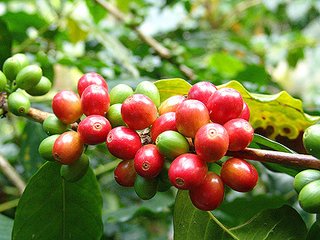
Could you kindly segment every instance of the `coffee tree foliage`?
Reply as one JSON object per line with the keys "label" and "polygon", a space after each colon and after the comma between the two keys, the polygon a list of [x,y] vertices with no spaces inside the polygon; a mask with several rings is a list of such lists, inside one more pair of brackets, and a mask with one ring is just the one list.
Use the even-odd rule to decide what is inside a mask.
{"label": "coffee tree foliage", "polygon": [[[104,1],[79,0],[21,1],[0,1],[0,67],[7,58],[16,53],[25,53],[32,62],[40,65],[44,73],[53,83],[53,89],[45,96],[31,98],[32,106],[43,111],[51,112],[51,100],[56,92],[63,89],[75,89],[78,79],[84,72],[97,72],[106,78],[110,89],[121,82],[134,87],[143,80],[155,81],[163,100],[173,94],[186,94],[191,84],[201,81],[209,81],[218,86],[229,86],[239,90],[247,101],[252,113],[251,122],[257,134],[253,142],[253,147],[279,151],[305,153],[301,140],[303,131],[319,120],[320,108],[319,67],[320,59],[319,31],[320,7],[319,1],[284,1],[280,0],[268,1],[161,0],[105,1],[123,14],[125,21],[103,7]],[[28,185],[22,196],[9,178],[0,171],[0,239],[88,239],[176,239],[316,239],[319,234],[319,223],[315,214],[308,214],[300,208],[292,183],[293,177],[300,169],[274,164],[264,164],[252,161],[258,170],[260,178],[257,186],[251,193],[237,193],[228,189],[223,205],[212,212],[204,212],[194,208],[185,192],[172,189],[166,192],[157,194],[153,199],[146,201],[139,199],[133,190],[118,186],[113,179],[113,170],[118,162],[108,153],[104,144],[88,147],[86,152],[90,158],[90,169],[84,178],[76,183],[68,183],[61,179],[58,165],[46,162],[39,156],[38,146],[46,136],[40,124],[30,119],[7,114],[0,122],[0,158],[9,163]],[[159,54],[153,44],[148,44],[139,34],[154,37],[162,47],[167,48],[169,55]],[[186,65],[191,71],[183,71]]]}

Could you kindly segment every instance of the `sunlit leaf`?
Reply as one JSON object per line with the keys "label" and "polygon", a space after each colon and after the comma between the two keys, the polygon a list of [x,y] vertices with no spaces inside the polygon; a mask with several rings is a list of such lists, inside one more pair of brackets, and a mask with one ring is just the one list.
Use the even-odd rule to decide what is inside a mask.
{"label": "sunlit leaf", "polygon": [[87,38],[88,32],[84,30],[80,27],[79,22],[71,18],[68,18],[67,21],[68,32],[70,40],[72,43],[76,43],[85,39]]}
{"label": "sunlit leaf", "polygon": [[170,79],[164,79],[156,81],[155,84],[157,87],[160,93],[161,102],[172,96],[177,95],[186,95],[191,87],[191,85],[186,81],[180,78],[174,78]]}

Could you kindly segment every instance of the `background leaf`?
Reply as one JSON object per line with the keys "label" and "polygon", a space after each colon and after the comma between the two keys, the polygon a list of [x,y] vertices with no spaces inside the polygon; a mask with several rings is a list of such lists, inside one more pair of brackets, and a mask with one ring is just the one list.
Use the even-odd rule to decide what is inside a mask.
{"label": "background leaf", "polygon": [[17,208],[13,231],[13,240],[30,239],[50,239],[54,240],[59,239],[75,239],[79,240],[96,239],[100,239],[102,234],[102,226],[101,215],[102,201],[99,187],[94,174],[90,168],[87,173],[80,181],[73,183],[69,183],[63,180],[60,176],[60,165],[52,162],[47,162],[30,180],[21,198]]}
{"label": "background leaf", "polygon": [[165,79],[154,82],[158,89],[160,93],[161,102],[172,96],[177,95],[186,95],[191,87],[191,85],[186,81],[182,79],[178,78],[174,78],[170,79]]}
{"label": "background leaf", "polygon": [[11,235],[13,226],[13,220],[5,216],[0,214],[0,240],[9,240],[11,239]]}
{"label": "background leaf", "polygon": [[11,56],[12,38],[11,34],[8,29],[7,25],[1,18],[0,20],[0,30],[1,28],[0,35],[0,43],[1,41],[0,48],[0,69],[2,69],[2,66],[4,62],[7,58]]}

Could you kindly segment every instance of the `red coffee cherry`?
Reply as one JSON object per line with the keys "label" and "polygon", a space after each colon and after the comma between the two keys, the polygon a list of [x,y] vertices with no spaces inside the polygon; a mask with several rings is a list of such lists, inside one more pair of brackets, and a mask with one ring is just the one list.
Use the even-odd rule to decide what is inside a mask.
{"label": "red coffee cherry", "polygon": [[98,85],[105,88],[108,92],[108,87],[107,83],[103,77],[97,73],[93,72],[88,72],[90,73],[84,73],[86,74],[82,75],[78,82],[77,87],[78,92],[80,96],[81,96],[83,92],[88,86],[93,85]]}
{"label": "red coffee cherry", "polygon": [[180,95],[174,95],[176,96],[172,96],[165,100],[161,103],[158,109],[160,115],[162,115],[168,112],[175,112],[177,107],[186,99],[184,96]]}
{"label": "red coffee cherry", "polygon": [[144,129],[148,127],[153,124],[157,117],[158,113],[157,114],[157,109],[155,105],[151,100],[150,98],[144,95],[140,94],[135,94],[133,95],[128,97],[123,103],[121,109],[121,113],[123,121],[128,125],[128,127],[134,130],[139,130]]}
{"label": "red coffee cherry", "polygon": [[208,172],[203,182],[197,187],[190,190],[189,193],[190,198],[194,206],[201,210],[206,211],[211,211],[215,209],[222,203],[224,196],[224,186],[223,182],[220,177],[216,174],[212,172]]}
{"label": "red coffee cherry", "polygon": [[158,135],[165,131],[170,130],[177,131],[176,126],[176,116],[175,112],[169,112],[162,115],[156,119],[151,128],[150,135],[153,142],[155,142]]}
{"label": "red coffee cherry", "polygon": [[200,157],[195,154],[190,153],[186,153],[181,155],[174,159],[169,168],[168,173],[171,184],[179,189],[187,189],[189,190],[198,186],[202,183],[208,171],[206,163],[200,159]]}
{"label": "red coffee cherry", "polygon": [[242,111],[243,107],[243,100],[241,95],[237,90],[230,88],[222,88],[218,90],[209,98],[208,103],[208,108],[210,115],[211,122],[212,121],[221,124],[223,124],[232,119],[235,118],[239,117]]}
{"label": "red coffee cherry", "polygon": [[147,178],[155,178],[161,171],[163,167],[164,163],[164,158],[159,152],[156,146],[152,144],[148,144],[143,146],[139,149],[135,155],[134,160],[134,166],[137,173],[141,176]]}
{"label": "red coffee cherry", "polygon": [[176,110],[176,126],[179,132],[183,134],[184,136],[192,138],[196,135],[196,133],[203,125],[207,124],[210,120],[209,113],[205,105],[201,102],[197,100],[189,99],[184,101],[180,104]]}
{"label": "red coffee cherry", "polygon": [[127,127],[121,126],[111,129],[107,137],[107,139],[106,144],[110,153],[114,156],[118,158],[126,160],[130,159],[134,159],[134,157],[136,153],[142,146],[141,140],[139,135],[133,130]]}
{"label": "red coffee cherry", "polygon": [[133,187],[136,179],[137,174],[134,168],[134,164],[132,159],[130,160],[124,160],[120,162],[117,166],[114,171],[114,177],[117,183],[122,186],[127,187]]}
{"label": "red coffee cherry", "polygon": [[72,164],[80,158],[82,154],[84,149],[84,145],[82,140],[78,132],[72,131],[67,131],[60,135],[55,141],[53,147],[52,154],[55,160],[62,164],[68,165]]}
{"label": "red coffee cherry", "polygon": [[231,120],[224,124],[224,128],[225,128],[229,136],[229,145],[228,150],[233,151],[237,151],[242,150],[248,146],[251,142],[253,139],[254,134],[254,130],[248,121],[245,120],[241,118],[237,118]]}
{"label": "red coffee cherry", "polygon": [[247,104],[248,103],[243,102],[243,108],[241,113],[238,118],[241,118],[247,121],[249,121],[250,117],[250,110]]}
{"label": "red coffee cherry", "polygon": [[86,116],[93,115],[97,115],[106,116],[104,115],[108,112],[110,105],[110,98],[107,89],[98,85],[89,85],[83,92],[81,98],[81,103],[83,111],[83,112]]}
{"label": "red coffee cherry", "polygon": [[220,174],[222,179],[225,184],[231,188],[236,191],[242,192],[246,192],[250,191],[255,187],[258,180],[258,175],[257,171],[254,166],[249,163],[243,159],[235,158],[230,158],[223,164],[221,170]]}
{"label": "red coffee cherry", "polygon": [[108,134],[111,129],[111,125],[108,120],[104,117],[99,115],[90,115],[85,118],[79,123],[78,128],[78,132],[80,135],[82,139],[85,144],[93,145],[105,142]]}
{"label": "red coffee cherry", "polygon": [[63,123],[68,124],[74,123],[76,121],[82,116],[83,112],[82,113],[81,103],[80,99],[77,94],[71,91],[65,90],[64,91],[58,92],[54,97],[52,101],[52,109],[54,113]]}
{"label": "red coffee cherry", "polygon": [[217,89],[215,85],[210,82],[207,82],[203,81],[197,83],[192,86],[188,93],[188,99],[195,99],[201,101],[204,105],[208,106],[207,105],[208,100],[211,96]]}
{"label": "red coffee cherry", "polygon": [[218,160],[223,157],[226,153],[228,149],[229,143],[229,138],[228,134],[226,130],[222,125],[215,123],[208,123],[199,129],[196,134],[194,142],[195,150],[198,156],[203,160],[207,162],[214,162]]}

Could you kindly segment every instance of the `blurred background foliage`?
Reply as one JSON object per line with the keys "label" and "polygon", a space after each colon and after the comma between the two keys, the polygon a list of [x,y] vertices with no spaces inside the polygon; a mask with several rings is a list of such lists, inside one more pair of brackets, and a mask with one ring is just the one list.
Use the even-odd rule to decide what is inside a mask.
{"label": "blurred background foliage", "polygon": [[[192,83],[199,81],[210,81],[217,85],[222,84],[234,79],[239,81],[251,92],[271,94],[284,90],[303,101],[304,110],[309,113],[320,115],[320,2],[316,0],[246,0],[242,1],[230,0],[133,0],[129,1],[117,0],[106,1],[124,14],[126,18],[125,23],[120,22],[97,1],[85,0],[70,1],[66,0],[31,0],[27,1],[4,0],[0,2],[0,68],[6,58],[15,53],[24,52],[32,61],[41,65],[45,75],[53,81],[54,89],[44,97],[33,98],[33,106],[50,112],[50,102],[56,91],[63,89],[75,89],[76,83],[82,73],[93,71],[98,72],[106,78],[110,88],[119,83],[126,83],[133,87],[143,80],[155,80],[167,78],[180,77]],[[133,190],[120,187],[114,182],[112,169],[116,166],[111,156],[105,154],[106,150],[104,145],[88,148],[91,159],[101,186],[104,202],[105,239],[168,239],[172,234],[172,208],[175,194],[174,190],[159,195],[154,199],[145,203],[138,199]],[[27,182],[43,162],[37,153],[38,144],[45,137],[41,125],[8,115],[7,119],[2,119],[0,125],[0,154],[10,161]],[[276,206],[283,202],[290,202],[298,208],[295,195],[292,191],[292,178],[281,177],[264,169],[262,165],[257,164],[261,177],[260,184],[255,191],[246,195],[231,193],[226,196],[228,202],[268,193],[266,199],[272,196]],[[0,202],[4,203],[17,198],[18,192],[0,173]],[[154,49],[144,42],[134,29],[154,38],[171,52],[169,60],[160,56]],[[191,79],[178,66],[187,65],[193,72],[195,78]],[[217,215],[222,217],[230,204],[217,211]],[[4,211],[7,216],[13,217],[14,209]],[[306,216],[305,221],[310,223],[314,219]],[[257,208],[261,207],[267,201],[261,201]],[[231,225],[239,220],[229,220]]]}

